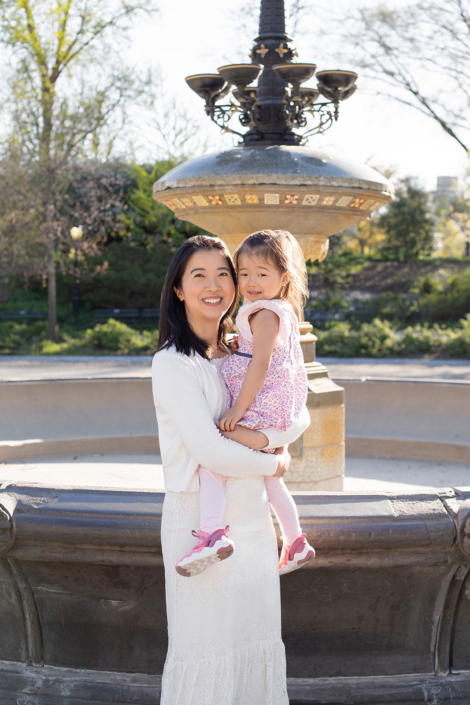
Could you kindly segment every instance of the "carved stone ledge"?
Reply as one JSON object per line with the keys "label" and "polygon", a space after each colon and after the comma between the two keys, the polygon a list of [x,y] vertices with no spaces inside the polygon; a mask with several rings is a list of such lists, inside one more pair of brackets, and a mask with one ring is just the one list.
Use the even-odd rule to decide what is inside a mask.
{"label": "carved stone ledge", "polygon": [[470,501],[466,501],[459,509],[457,516],[458,542],[460,549],[467,559],[470,560]]}
{"label": "carved stone ledge", "polygon": [[9,551],[10,551],[14,543],[15,535],[15,527],[12,514],[13,514],[12,508],[4,505],[5,504],[0,504],[0,556],[4,555]]}

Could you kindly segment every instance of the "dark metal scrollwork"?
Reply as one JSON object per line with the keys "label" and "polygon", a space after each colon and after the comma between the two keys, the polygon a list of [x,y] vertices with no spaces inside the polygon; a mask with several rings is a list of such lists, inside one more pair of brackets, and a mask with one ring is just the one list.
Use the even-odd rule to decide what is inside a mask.
{"label": "dark metal scrollwork", "polygon": [[[289,100],[285,100],[283,105],[275,111],[274,120],[271,116],[270,106],[260,106],[259,101],[248,96],[244,96],[246,101],[239,105],[232,103],[224,105],[212,105],[208,107],[207,112],[213,121],[222,131],[244,137],[243,134],[229,127],[228,123],[235,114],[239,115],[240,124],[244,127],[258,128],[270,123],[272,119],[276,125],[283,125],[287,129],[308,127],[307,131],[299,136],[299,143],[304,145],[313,134],[322,133],[329,129],[337,118],[337,106],[328,102],[309,105],[308,101],[300,103]],[[315,123],[309,127],[310,118],[314,119]]]}

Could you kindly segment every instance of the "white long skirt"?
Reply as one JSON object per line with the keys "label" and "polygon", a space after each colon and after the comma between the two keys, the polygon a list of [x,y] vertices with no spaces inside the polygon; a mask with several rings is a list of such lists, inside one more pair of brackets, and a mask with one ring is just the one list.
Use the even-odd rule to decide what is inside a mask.
{"label": "white long skirt", "polygon": [[199,493],[166,493],[162,521],[162,543],[165,568],[169,647],[163,675],[161,705],[287,705],[285,649],[281,637],[281,613],[277,546],[263,477],[227,479],[225,523],[231,526],[230,535],[235,543],[235,550],[230,558],[212,566],[200,575],[189,578],[178,575],[175,569],[176,562],[192,549],[195,540],[190,531],[199,527]]}

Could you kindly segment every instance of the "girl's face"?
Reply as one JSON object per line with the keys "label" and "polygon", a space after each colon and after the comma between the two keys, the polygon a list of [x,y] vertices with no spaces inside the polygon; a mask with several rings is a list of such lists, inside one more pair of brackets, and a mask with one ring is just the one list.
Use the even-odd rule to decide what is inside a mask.
{"label": "girl's face", "polygon": [[244,298],[249,302],[253,302],[259,300],[267,300],[279,298],[283,288],[288,283],[289,277],[287,273],[283,273],[270,261],[253,253],[249,255],[245,253],[241,253],[238,258],[238,279],[240,291]]}
{"label": "girl's face", "polygon": [[194,327],[200,326],[212,322],[218,322],[231,305],[235,295],[235,286],[227,260],[223,252],[217,249],[208,250],[202,250],[193,254],[188,261],[182,279],[180,288],[175,287],[175,292],[179,299],[184,302],[188,322]]}

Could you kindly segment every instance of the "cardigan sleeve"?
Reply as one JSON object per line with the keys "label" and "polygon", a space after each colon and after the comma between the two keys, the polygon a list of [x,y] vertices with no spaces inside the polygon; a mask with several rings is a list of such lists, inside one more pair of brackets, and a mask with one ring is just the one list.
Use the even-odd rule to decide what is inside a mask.
{"label": "cardigan sleeve", "polygon": [[277,459],[272,455],[253,450],[223,437],[219,432],[214,422],[208,405],[190,360],[181,355],[167,354],[156,354],[152,365],[153,393],[156,401],[162,408],[176,429],[182,441],[191,455],[197,462],[213,472],[232,477],[246,477],[250,475],[273,475],[277,469]]}
{"label": "cardigan sleeve", "polygon": [[274,448],[287,445],[297,440],[305,431],[309,427],[311,420],[308,408],[304,406],[296,422],[285,431],[280,431],[271,428],[265,429],[259,429],[268,437],[268,444],[264,449]]}

